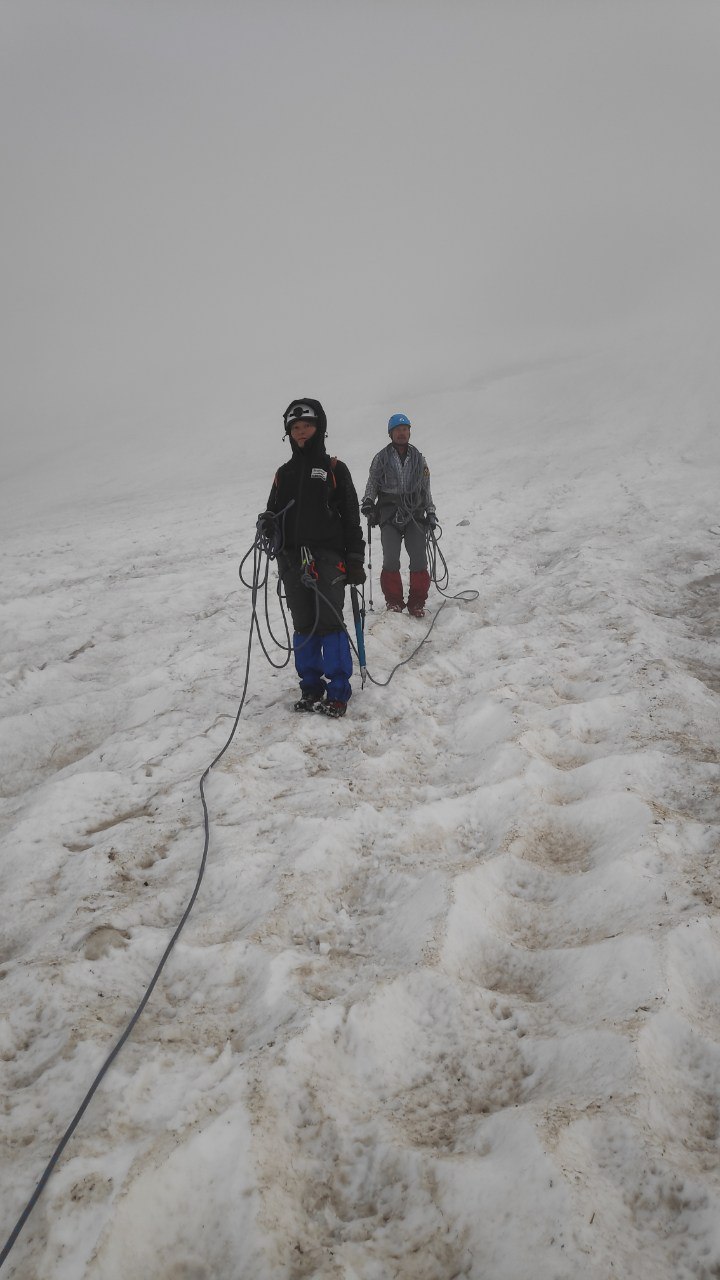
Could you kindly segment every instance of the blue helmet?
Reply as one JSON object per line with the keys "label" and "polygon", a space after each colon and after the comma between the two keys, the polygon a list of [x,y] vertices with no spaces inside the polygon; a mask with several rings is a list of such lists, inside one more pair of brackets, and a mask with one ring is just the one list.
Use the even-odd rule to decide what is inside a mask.
{"label": "blue helmet", "polygon": [[394,428],[400,426],[412,427],[409,419],[404,413],[396,413],[389,418],[388,425],[388,434],[391,434]]}

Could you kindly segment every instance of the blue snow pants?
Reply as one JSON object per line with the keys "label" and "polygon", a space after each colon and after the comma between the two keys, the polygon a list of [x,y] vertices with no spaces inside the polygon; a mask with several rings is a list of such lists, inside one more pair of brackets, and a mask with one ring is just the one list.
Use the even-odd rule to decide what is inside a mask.
{"label": "blue snow pants", "polygon": [[352,660],[348,637],[345,631],[334,631],[321,636],[315,634],[309,637],[295,631],[293,638],[295,663],[300,682],[301,690],[320,694],[326,689],[328,701],[348,702],[351,696],[350,677],[352,673]]}

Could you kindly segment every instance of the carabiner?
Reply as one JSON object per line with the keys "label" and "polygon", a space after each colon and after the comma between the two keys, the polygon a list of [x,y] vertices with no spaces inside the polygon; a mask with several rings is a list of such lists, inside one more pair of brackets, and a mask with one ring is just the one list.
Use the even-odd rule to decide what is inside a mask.
{"label": "carabiner", "polygon": [[302,570],[301,577],[303,584],[309,587],[314,587],[318,581],[319,575],[314,559],[310,550],[306,547],[301,547],[301,566]]}

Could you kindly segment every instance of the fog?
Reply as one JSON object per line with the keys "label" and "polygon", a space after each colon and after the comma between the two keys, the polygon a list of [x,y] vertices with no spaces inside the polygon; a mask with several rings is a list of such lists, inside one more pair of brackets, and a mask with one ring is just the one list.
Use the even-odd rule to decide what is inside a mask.
{"label": "fog", "polygon": [[195,433],[220,441],[232,432],[248,447],[257,429],[278,429],[283,407],[299,391],[321,397],[335,417],[352,407],[377,406],[378,414],[439,387],[480,377],[501,362],[557,350],[669,314],[702,320],[705,301],[717,294],[720,193],[716,148],[720,100],[720,10],[715,2],[495,3],[307,0],[268,4],[234,0],[152,1],[5,0],[0,11],[0,109],[3,150],[2,253],[3,453],[15,489],[38,459],[73,445],[119,466],[139,438],[165,449]]}

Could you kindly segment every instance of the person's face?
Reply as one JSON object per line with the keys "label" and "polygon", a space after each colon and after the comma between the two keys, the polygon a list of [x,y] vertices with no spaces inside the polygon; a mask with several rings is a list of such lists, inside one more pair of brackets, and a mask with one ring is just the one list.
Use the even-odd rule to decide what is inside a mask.
{"label": "person's face", "polygon": [[315,435],[317,429],[315,425],[309,421],[305,420],[298,420],[293,423],[290,429],[290,433],[291,437],[300,448],[303,448],[307,441]]}
{"label": "person's face", "polygon": [[407,425],[400,425],[393,428],[391,432],[391,440],[393,444],[402,445],[408,444],[410,436],[410,427]]}

